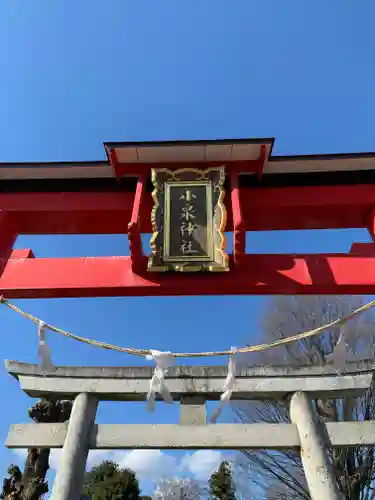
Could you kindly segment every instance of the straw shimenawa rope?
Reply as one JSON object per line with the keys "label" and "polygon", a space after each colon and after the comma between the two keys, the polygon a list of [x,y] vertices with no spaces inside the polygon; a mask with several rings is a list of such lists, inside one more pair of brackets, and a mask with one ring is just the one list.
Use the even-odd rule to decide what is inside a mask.
{"label": "straw shimenawa rope", "polygon": [[[4,304],[9,308],[38,325],[43,322],[45,327],[50,330],[83,343],[89,344],[99,348],[121,352],[143,357],[148,356],[152,354],[151,350],[126,347],[122,347],[79,336],[44,322],[38,318],[29,313],[23,311],[3,297],[0,297],[0,303]],[[332,327],[340,326],[356,316],[375,306],[375,300],[374,300],[354,310],[351,314],[333,321],[317,328],[269,343],[260,344],[236,349],[236,353],[242,353],[257,352],[287,344],[319,334]],[[184,353],[171,353],[171,356],[176,358],[191,357],[207,357],[232,355],[234,351],[228,350],[223,351],[215,351]]]}

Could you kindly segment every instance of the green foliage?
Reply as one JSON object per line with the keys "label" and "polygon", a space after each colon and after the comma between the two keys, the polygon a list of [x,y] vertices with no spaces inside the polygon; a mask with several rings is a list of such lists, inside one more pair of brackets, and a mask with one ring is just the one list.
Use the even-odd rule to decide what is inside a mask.
{"label": "green foliage", "polygon": [[234,483],[233,483],[231,467],[229,463],[225,461],[220,464],[218,471],[213,473],[210,479],[210,488],[212,497],[221,500],[234,500],[236,499]]}
{"label": "green foliage", "polygon": [[84,486],[84,498],[89,498],[93,500],[140,500],[140,490],[138,481],[134,473],[127,469],[121,469],[116,463],[109,461],[104,461],[86,474]]}

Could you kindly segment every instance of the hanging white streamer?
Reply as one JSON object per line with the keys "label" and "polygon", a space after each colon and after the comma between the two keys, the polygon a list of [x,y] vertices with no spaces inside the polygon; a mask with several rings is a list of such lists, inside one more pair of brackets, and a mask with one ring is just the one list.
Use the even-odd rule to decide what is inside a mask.
{"label": "hanging white streamer", "polygon": [[170,404],[173,403],[173,399],[164,381],[164,377],[167,370],[175,361],[175,359],[170,351],[164,352],[156,350],[151,350],[151,355],[146,356],[146,359],[155,361],[156,365],[150,384],[148,395],[147,394],[148,407],[150,411],[154,411],[155,407],[156,392],[160,394],[165,402]]}
{"label": "hanging white streamer", "polygon": [[337,342],[332,353],[326,357],[326,360],[333,363],[338,372],[341,373],[345,371],[346,363],[351,360],[354,356],[352,350],[349,345],[349,339],[352,332],[350,325],[344,324],[340,329],[339,337]]}
{"label": "hanging white streamer", "polygon": [[39,339],[38,350],[38,355],[40,359],[40,365],[42,372],[46,372],[54,370],[54,366],[51,359],[51,351],[46,342],[46,327],[45,322],[39,321],[38,326],[38,335]]}
{"label": "hanging white streamer", "polygon": [[228,372],[223,388],[223,392],[221,396],[219,405],[213,414],[211,418],[211,423],[216,423],[222,412],[224,408],[229,402],[231,399],[233,390],[235,386],[236,380],[235,375],[236,367],[235,360],[236,348],[232,347],[231,349],[232,353],[229,357],[228,364]]}

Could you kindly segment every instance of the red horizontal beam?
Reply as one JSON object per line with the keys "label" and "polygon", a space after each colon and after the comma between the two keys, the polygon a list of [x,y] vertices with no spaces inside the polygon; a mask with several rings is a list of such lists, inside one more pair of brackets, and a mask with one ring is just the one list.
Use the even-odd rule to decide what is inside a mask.
{"label": "red horizontal beam", "polygon": [[67,210],[96,210],[98,201],[102,203],[102,210],[107,211],[126,209],[132,209],[134,193],[124,192],[62,192],[24,193],[0,193],[0,208],[9,211],[24,211],[22,212],[32,211],[43,212],[48,211],[63,212]]}
{"label": "red horizontal beam", "polygon": [[28,193],[0,194],[0,208],[11,213],[14,224],[19,234],[118,234],[127,233],[127,226],[130,221],[133,207],[134,194],[127,192],[65,192],[61,193]]}
{"label": "red horizontal beam", "polygon": [[317,186],[295,187],[262,188],[250,189],[242,188],[240,193],[243,204],[243,214],[247,231],[254,230],[320,229],[331,228],[344,228],[367,227],[369,215],[375,205],[375,185],[351,185],[349,186]]}
{"label": "red horizontal beam", "polygon": [[[332,208],[342,204],[352,208],[360,208],[364,206],[374,204],[375,200],[375,185],[325,186],[280,187],[272,188],[252,188],[240,187],[241,193],[247,194],[246,202],[248,206],[265,209],[277,208],[284,209],[295,207],[305,208],[312,207],[321,207]],[[97,210],[100,201],[102,211],[125,210],[132,210],[135,193],[125,191],[121,192],[71,192],[15,193],[0,193],[0,209],[15,212],[23,212],[32,211],[41,212],[52,211],[56,212]],[[151,193],[147,193],[150,201],[151,201]]]}
{"label": "red horizontal beam", "polygon": [[330,254],[324,255],[246,255],[242,266],[239,271],[234,270],[224,273],[200,274],[183,274],[146,273],[139,275],[132,273],[130,257],[36,259],[32,258],[10,258],[0,279],[0,293],[9,298],[48,298],[71,297],[203,295],[280,294],[375,294],[375,252],[371,256]]}
{"label": "red horizontal beam", "polygon": [[[241,201],[245,231],[301,229],[368,227],[369,218],[375,207],[375,185],[354,185],[352,186],[333,186],[266,188],[239,188],[239,194]],[[0,194],[0,210],[11,212],[14,225],[18,233],[29,234],[107,234],[126,233],[131,218],[135,193],[126,192],[69,192],[67,193],[24,193]],[[152,232],[150,218],[153,202],[150,193],[145,193],[140,210],[140,229],[143,234]],[[232,231],[232,209],[229,191],[225,199],[228,216],[228,231]]]}

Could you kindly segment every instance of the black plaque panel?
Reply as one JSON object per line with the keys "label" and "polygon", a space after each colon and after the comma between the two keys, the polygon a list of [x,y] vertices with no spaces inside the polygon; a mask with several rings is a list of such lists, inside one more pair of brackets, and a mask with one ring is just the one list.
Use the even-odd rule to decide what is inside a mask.
{"label": "black plaque panel", "polygon": [[225,251],[226,242],[224,232],[226,221],[226,213],[223,201],[224,195],[223,185],[225,177],[224,167],[217,167],[204,170],[191,169],[187,168],[178,170],[161,169],[152,171],[154,205],[151,218],[154,232],[151,241],[152,254],[149,260],[148,271],[228,271],[228,257]]}
{"label": "black plaque panel", "polygon": [[176,185],[168,184],[169,196],[167,198],[165,223],[169,225],[165,234],[164,258],[167,260],[186,258],[197,260],[201,258],[205,259],[212,258],[212,238],[209,237],[208,225],[207,202],[210,187],[209,183],[202,185],[196,185],[189,183],[182,185],[176,182]]}

